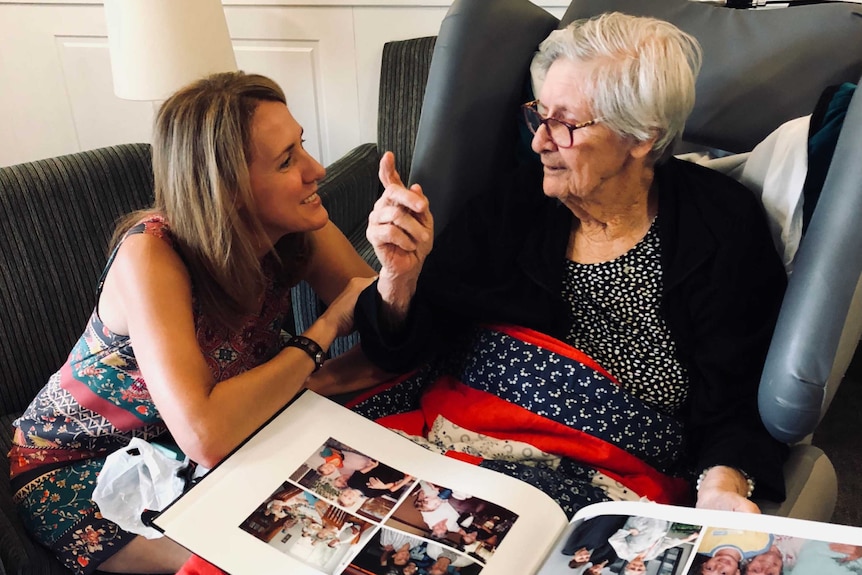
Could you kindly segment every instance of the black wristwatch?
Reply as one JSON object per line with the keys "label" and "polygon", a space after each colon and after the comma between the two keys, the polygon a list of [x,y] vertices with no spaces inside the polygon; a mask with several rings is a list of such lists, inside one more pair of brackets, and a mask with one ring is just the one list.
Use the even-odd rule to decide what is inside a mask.
{"label": "black wristwatch", "polygon": [[309,338],[299,335],[301,336],[293,336],[285,345],[285,347],[296,347],[305,351],[314,362],[315,364],[315,371],[321,368],[326,358],[326,353],[319,344]]}

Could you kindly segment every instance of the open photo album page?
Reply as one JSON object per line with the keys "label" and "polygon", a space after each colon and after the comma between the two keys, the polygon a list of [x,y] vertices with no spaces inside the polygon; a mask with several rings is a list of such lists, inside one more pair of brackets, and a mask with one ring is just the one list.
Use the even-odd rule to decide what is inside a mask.
{"label": "open photo album page", "polygon": [[239,526],[241,530],[294,559],[327,574],[346,573],[450,573],[449,566],[464,575],[478,575],[519,517],[504,507],[446,486],[423,480],[359,451],[336,438],[329,438],[321,445],[316,447],[290,477],[258,504]]}
{"label": "open photo album page", "polygon": [[538,575],[637,575],[859,575],[862,571],[862,529],[774,517],[730,512],[714,512],[646,503],[620,503],[594,505],[584,511],[595,514],[575,521],[566,529],[540,570]]}
{"label": "open photo album page", "polygon": [[570,522],[551,498],[525,483],[484,468],[435,453],[314,393],[305,392],[155,519],[154,526],[186,548],[233,575],[279,573],[333,575],[862,575],[862,529],[773,516],[679,507],[643,501],[600,502],[581,509]]}
{"label": "open photo album page", "polygon": [[[550,498],[522,482],[430,451],[315,394],[305,393],[155,520],[155,526],[192,551],[230,573],[297,573],[365,575],[444,574],[476,575],[484,572],[521,574],[534,572],[566,523],[566,517]],[[524,555],[524,545],[540,553]]]}

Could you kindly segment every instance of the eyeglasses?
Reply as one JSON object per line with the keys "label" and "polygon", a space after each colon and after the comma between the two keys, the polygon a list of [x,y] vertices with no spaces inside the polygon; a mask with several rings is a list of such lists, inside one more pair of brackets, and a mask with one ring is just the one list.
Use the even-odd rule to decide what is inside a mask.
{"label": "eyeglasses", "polygon": [[551,140],[554,144],[560,148],[570,148],[573,144],[573,131],[590,126],[602,121],[602,117],[575,124],[571,124],[551,117],[542,117],[539,111],[541,104],[537,99],[522,105],[525,122],[531,133],[536,134],[541,125],[545,125]]}

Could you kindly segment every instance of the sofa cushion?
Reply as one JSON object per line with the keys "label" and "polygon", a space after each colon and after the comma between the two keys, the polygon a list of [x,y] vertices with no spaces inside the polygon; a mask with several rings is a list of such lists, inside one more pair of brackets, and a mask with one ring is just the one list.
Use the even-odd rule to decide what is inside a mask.
{"label": "sofa cushion", "polygon": [[152,203],[152,184],[149,144],[128,144],[93,150],[12,166],[0,168],[0,267],[5,272],[0,275],[0,315],[3,319],[3,328],[0,332],[0,364],[4,365],[0,385],[0,523],[0,573],[23,574],[68,573],[52,555],[27,536],[11,499],[9,480],[9,462],[5,456],[11,446],[12,420],[25,408],[54,371],[60,367],[83,328],[95,302],[95,290],[99,274],[106,261],[108,241],[119,216]]}
{"label": "sofa cushion", "polygon": [[117,219],[123,214],[143,207],[152,201],[152,175],[150,165],[150,147],[146,144],[131,144],[93,150],[14,166],[0,168],[0,267],[5,272],[0,275],[0,315],[3,319],[3,328],[0,332],[0,362],[4,371],[0,389],[0,410],[5,413],[23,410],[53,372],[59,368],[82,330],[95,302],[95,290],[98,278],[107,256],[107,245]]}
{"label": "sofa cushion", "polygon": [[395,154],[397,170],[404,181],[408,180],[418,126],[420,121],[423,100],[436,38],[433,36],[388,42],[383,46],[379,92],[377,141],[380,151],[391,151]]}

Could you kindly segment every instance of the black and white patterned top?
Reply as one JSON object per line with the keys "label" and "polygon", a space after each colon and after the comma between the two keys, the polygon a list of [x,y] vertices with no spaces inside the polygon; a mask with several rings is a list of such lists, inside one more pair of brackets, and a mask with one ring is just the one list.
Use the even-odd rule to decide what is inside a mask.
{"label": "black and white patterned top", "polygon": [[563,297],[570,305],[571,328],[566,338],[566,342],[592,357],[615,377],[625,390],[662,412],[672,414],[678,411],[687,398],[689,380],[686,371],[676,357],[676,345],[660,312],[662,292],[662,272],[657,217],[645,237],[626,253],[611,261],[592,264],[583,264],[567,260],[563,284]]}

